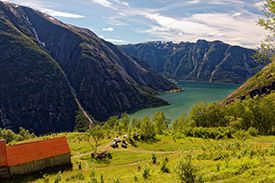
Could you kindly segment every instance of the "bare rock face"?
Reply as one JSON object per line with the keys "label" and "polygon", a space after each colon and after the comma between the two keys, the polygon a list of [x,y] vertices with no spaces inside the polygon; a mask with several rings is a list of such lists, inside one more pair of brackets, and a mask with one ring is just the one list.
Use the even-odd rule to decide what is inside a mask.
{"label": "bare rock face", "polygon": [[136,60],[123,53],[114,45],[99,38],[91,31],[65,24],[45,14],[26,7],[18,6],[13,4],[0,2],[0,38],[1,42],[0,73],[0,127],[16,129],[21,126],[32,130],[37,133],[72,130],[74,126],[75,115],[79,107],[77,102],[92,116],[97,120],[104,120],[113,115],[118,115],[124,112],[131,112],[146,107],[164,105],[168,103],[153,96],[159,92],[177,88],[174,84],[143,66]]}
{"label": "bare rock face", "polygon": [[252,57],[255,53],[255,51],[237,46],[232,46],[219,41],[210,42],[203,40],[199,40],[195,43],[181,42],[182,43],[162,42],[151,42],[131,45],[126,45],[120,46],[120,49],[126,53],[142,60],[154,70],[158,73],[177,80],[190,80],[203,81],[218,82],[241,83],[261,70],[265,65],[256,63]]}

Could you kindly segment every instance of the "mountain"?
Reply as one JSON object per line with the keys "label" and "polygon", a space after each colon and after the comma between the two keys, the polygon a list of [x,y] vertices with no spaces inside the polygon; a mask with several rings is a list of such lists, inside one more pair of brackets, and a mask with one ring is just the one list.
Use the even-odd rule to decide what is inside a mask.
{"label": "mountain", "polygon": [[113,115],[118,115],[124,112],[131,112],[146,107],[163,105],[168,103],[154,96],[161,91],[165,91],[177,88],[175,84],[141,65],[134,59],[122,52],[114,45],[101,39],[89,30],[65,24],[48,15],[30,8],[4,2],[0,2],[0,38],[1,42],[0,73],[0,127],[16,129],[20,126],[30,129],[37,133],[42,133],[54,131],[73,130],[76,112],[82,110],[87,117],[92,116],[97,120],[102,121]]}
{"label": "mountain", "polygon": [[275,91],[275,60],[266,66],[258,73],[247,81],[240,87],[225,99],[222,103],[226,104],[230,104],[236,100],[241,99],[241,100],[247,97],[253,97],[257,95],[262,95],[270,93],[274,91]]}
{"label": "mountain", "polygon": [[77,105],[71,92],[69,84],[65,75],[57,63],[42,49],[36,44],[32,38],[25,35],[15,26],[8,19],[4,18],[3,13],[6,8],[0,1],[0,48],[1,52],[0,63],[0,127],[18,130],[18,127],[24,127],[32,130],[38,133],[43,133],[51,131],[70,130],[74,129],[74,122],[75,114],[78,109]]}
{"label": "mountain", "polygon": [[158,42],[148,42],[146,43],[123,45],[119,48],[127,54],[140,59],[152,68],[152,70],[169,78],[177,80],[190,80],[203,81],[218,82],[241,83],[245,81],[263,68],[264,64],[257,64],[252,57],[255,53],[253,49],[248,49],[237,46],[233,46],[219,41],[210,42],[203,40],[199,40],[195,43],[184,42],[178,43],[156,41]]}

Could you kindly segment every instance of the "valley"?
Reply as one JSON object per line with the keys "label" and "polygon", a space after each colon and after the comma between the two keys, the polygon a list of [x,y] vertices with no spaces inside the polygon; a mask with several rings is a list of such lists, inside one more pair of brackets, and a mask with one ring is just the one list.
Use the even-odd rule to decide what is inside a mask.
{"label": "valley", "polygon": [[196,0],[176,1],[160,1],[92,0],[86,1],[68,0],[42,0],[0,0],[0,183],[184,183],[270,183],[275,182],[275,35],[275,0],[236,1],[230,0],[222,0],[218,2]]}

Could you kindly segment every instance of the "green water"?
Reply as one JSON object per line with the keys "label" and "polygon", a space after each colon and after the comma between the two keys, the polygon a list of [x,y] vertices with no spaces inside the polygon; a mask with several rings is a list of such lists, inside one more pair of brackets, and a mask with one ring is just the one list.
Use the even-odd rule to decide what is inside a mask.
{"label": "green water", "polygon": [[188,114],[190,112],[193,105],[202,102],[206,102],[206,103],[218,101],[226,97],[241,85],[233,84],[216,83],[200,82],[179,82],[178,85],[184,89],[184,93],[168,93],[160,95],[161,98],[167,101],[170,105],[155,108],[151,108],[145,109],[139,111],[129,116],[132,118],[142,118],[146,116],[152,116],[156,112],[164,112],[166,116],[173,120],[184,112]]}

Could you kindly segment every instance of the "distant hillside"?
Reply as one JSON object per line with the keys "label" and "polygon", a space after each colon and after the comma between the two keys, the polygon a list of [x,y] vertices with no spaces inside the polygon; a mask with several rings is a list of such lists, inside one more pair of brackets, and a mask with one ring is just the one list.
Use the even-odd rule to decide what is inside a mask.
{"label": "distant hillside", "polygon": [[246,82],[238,89],[226,98],[223,102],[223,103],[227,104],[232,102],[237,99],[243,99],[248,96],[253,97],[257,95],[260,95],[270,93],[271,91],[275,91],[275,61],[274,61],[268,65],[261,70],[261,71],[251,78]]}
{"label": "distant hillside", "polygon": [[204,40],[199,40],[195,43],[183,42],[179,43],[167,42],[151,42],[136,44],[132,44],[120,46],[120,49],[126,53],[142,60],[153,69],[152,70],[169,78],[172,78],[178,80],[190,80],[203,81],[218,82],[241,83],[245,81],[249,78],[254,75],[262,69],[264,65],[256,63],[252,57],[255,53],[255,51],[237,46],[232,46],[220,41],[209,42]]}
{"label": "distant hillside", "polygon": [[160,91],[175,89],[176,85],[141,65],[134,59],[121,52],[116,46],[97,37],[94,33],[88,30],[65,24],[50,16],[30,8],[4,2],[0,2],[0,38],[1,42],[0,73],[0,127],[16,129],[21,126],[37,133],[56,131],[72,130],[74,126],[75,116],[78,110],[82,108],[97,120],[105,120],[110,116],[133,111],[146,107],[163,105],[168,103],[154,96]]}

